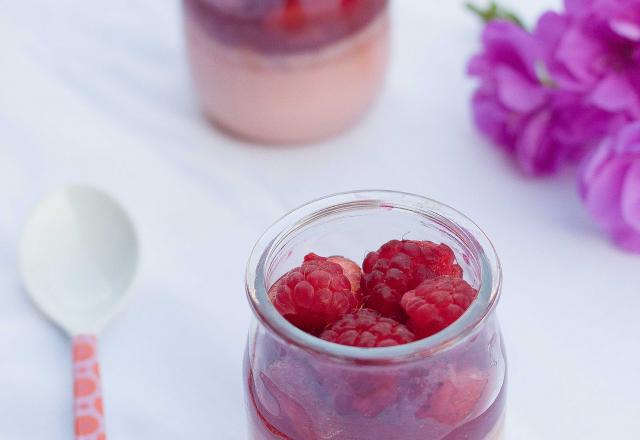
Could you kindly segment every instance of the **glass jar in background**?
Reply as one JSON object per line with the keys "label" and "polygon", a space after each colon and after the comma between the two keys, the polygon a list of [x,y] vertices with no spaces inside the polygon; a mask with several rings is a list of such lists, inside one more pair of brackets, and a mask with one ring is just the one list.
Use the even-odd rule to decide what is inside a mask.
{"label": "glass jar in background", "polygon": [[360,118],[373,101],[383,81],[389,50],[389,17],[387,0],[183,0],[186,41],[193,79],[204,112],[214,123],[240,137],[267,143],[286,143],[316,140],[336,133],[350,126]]}
{"label": "glass jar in background", "polygon": [[[497,256],[489,240],[473,222],[455,210],[420,196],[386,191],[364,191],[335,195],[312,202],[293,211],[273,225],[258,242],[248,262],[246,289],[255,317],[247,343],[244,367],[245,394],[251,440],[287,439],[292,440],[440,440],[503,440],[507,372],[505,353],[495,309],[501,291],[501,270]],[[279,314],[268,298],[268,288],[286,272],[300,263],[306,254],[339,255],[361,262],[366,251],[376,249],[386,241],[399,238],[445,243],[453,250],[467,282],[478,290],[478,297],[460,318],[441,332],[410,344],[381,348],[363,348],[338,345],[312,336],[294,327]]]}

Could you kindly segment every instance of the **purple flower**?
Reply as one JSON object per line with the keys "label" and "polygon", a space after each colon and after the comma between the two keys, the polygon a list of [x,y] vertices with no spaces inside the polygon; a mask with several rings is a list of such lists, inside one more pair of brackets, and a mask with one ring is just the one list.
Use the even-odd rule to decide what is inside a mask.
{"label": "purple flower", "polygon": [[564,162],[577,160],[608,132],[610,123],[607,113],[585,101],[582,94],[558,88],[546,66],[549,59],[567,27],[567,19],[550,12],[541,18],[534,32],[530,33],[511,22],[499,20],[488,23],[483,34],[483,51],[471,60],[468,67],[469,74],[480,78],[480,86],[473,98],[473,112],[476,125],[487,136],[514,156],[521,169],[528,174],[535,175],[553,172]]}
{"label": "purple flower", "polygon": [[476,124],[480,130],[492,140],[519,158],[521,166],[528,172],[534,173],[543,168],[547,168],[550,161],[542,151],[548,148],[537,146],[531,148],[530,142],[539,142],[543,137],[549,118],[547,109],[550,98],[550,90],[542,84],[536,71],[535,60],[542,56],[542,49],[533,36],[512,22],[500,20],[487,23],[483,35],[484,51],[470,60],[468,74],[481,78],[481,83],[473,98],[473,111]]}
{"label": "purple flower", "polygon": [[528,174],[535,175],[553,172],[566,162],[578,162],[604,138],[631,121],[640,119],[640,0],[566,0],[566,12],[562,14],[548,12],[542,16],[531,33],[511,22],[496,20],[487,24],[483,36],[483,51],[472,59],[469,65],[469,74],[480,79],[480,86],[473,98],[473,111],[476,124],[483,133],[514,156],[519,166]]}
{"label": "purple flower", "polygon": [[566,13],[564,16],[566,28],[549,57],[549,69],[560,88],[584,94],[587,101],[599,109],[634,120],[640,119],[640,0],[565,0]]}
{"label": "purple flower", "polygon": [[602,143],[585,163],[580,176],[580,193],[587,208],[600,226],[611,235],[614,241],[623,248],[631,251],[640,253],[640,122],[634,122],[625,127],[614,136],[606,139]]}
{"label": "purple flower", "polygon": [[540,18],[532,33],[511,22],[500,20],[488,22],[483,35],[483,50],[469,62],[468,73],[480,79],[480,85],[473,98],[474,119],[480,131],[513,156],[521,169],[528,174],[537,175],[556,171],[560,166],[585,159],[580,176],[580,192],[587,208],[601,227],[611,234],[615,242],[626,249],[640,253],[640,0],[565,0],[565,11],[561,13],[548,12]]}

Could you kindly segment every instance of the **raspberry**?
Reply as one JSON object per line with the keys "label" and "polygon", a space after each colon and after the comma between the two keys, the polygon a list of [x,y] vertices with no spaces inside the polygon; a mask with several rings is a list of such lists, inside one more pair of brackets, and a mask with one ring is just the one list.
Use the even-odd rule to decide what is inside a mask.
{"label": "raspberry", "polygon": [[260,412],[261,416],[265,418],[267,423],[278,430],[273,433],[282,438],[311,439],[320,437],[317,430],[320,420],[314,410],[320,397],[317,392],[317,386],[314,373],[302,363],[290,359],[286,361],[279,361],[270,366],[255,377],[255,403]]}
{"label": "raspberry", "polygon": [[330,261],[326,258],[309,253],[304,259],[302,266],[293,269],[280,278],[269,290],[269,297],[276,308],[289,322],[306,332],[317,335],[328,325],[334,322],[347,313],[357,310],[361,304],[361,297],[359,292],[353,292],[351,283],[345,275],[341,265]]}
{"label": "raspberry", "polygon": [[279,21],[281,26],[286,29],[296,29],[301,27],[305,24],[306,20],[305,12],[300,0],[286,0],[282,14]]}
{"label": "raspberry", "polygon": [[[328,396],[332,410],[341,415],[359,414],[365,417],[375,417],[395,403],[398,398],[398,385],[395,375],[371,370],[360,371],[338,367],[326,367],[322,368],[323,383],[323,391]],[[347,438],[368,438],[355,436]]]}
{"label": "raspberry", "polygon": [[362,347],[383,347],[399,345],[414,341],[415,337],[409,329],[403,325],[392,319],[383,317],[375,311],[368,309],[361,309],[356,312],[345,315],[340,319],[325,329],[321,336],[322,339],[332,342],[344,345]]}
{"label": "raspberry", "polygon": [[356,7],[359,2],[359,0],[341,0],[341,5],[345,10],[349,10],[355,7]]}
{"label": "raspberry", "polygon": [[431,418],[450,426],[457,426],[470,416],[480,399],[485,389],[489,379],[483,373],[476,369],[472,369],[456,372],[452,369],[429,398],[427,404],[420,408],[415,416],[419,419]]}
{"label": "raspberry", "polygon": [[424,338],[432,335],[444,329],[458,319],[470,305],[477,296],[477,291],[462,279],[445,276],[426,280],[416,288],[408,292],[402,297],[401,305],[409,318],[408,327],[420,338]]}
{"label": "raspberry", "polygon": [[446,244],[437,244],[427,241],[393,240],[381,246],[379,250],[368,254],[363,263],[363,285],[364,303],[366,307],[376,310],[385,316],[402,321],[404,316],[400,303],[403,294],[419,285],[423,280],[445,275],[456,277],[462,277],[462,270],[456,262],[454,252]]}
{"label": "raspberry", "polygon": [[341,256],[333,256],[327,258],[327,262],[328,261],[338,264],[342,267],[344,275],[349,279],[351,286],[351,290],[355,293],[359,293],[361,289],[361,285],[362,271],[358,264],[353,261]]}

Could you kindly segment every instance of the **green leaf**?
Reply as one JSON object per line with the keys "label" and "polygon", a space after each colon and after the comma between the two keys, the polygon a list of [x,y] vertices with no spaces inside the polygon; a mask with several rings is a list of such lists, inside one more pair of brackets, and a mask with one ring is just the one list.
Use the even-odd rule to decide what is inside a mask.
{"label": "green leaf", "polygon": [[484,9],[471,2],[467,2],[466,5],[467,9],[482,19],[485,23],[499,19],[507,20],[512,22],[523,28],[525,28],[523,21],[514,13],[506,9],[499,5],[495,1],[491,1],[491,3]]}

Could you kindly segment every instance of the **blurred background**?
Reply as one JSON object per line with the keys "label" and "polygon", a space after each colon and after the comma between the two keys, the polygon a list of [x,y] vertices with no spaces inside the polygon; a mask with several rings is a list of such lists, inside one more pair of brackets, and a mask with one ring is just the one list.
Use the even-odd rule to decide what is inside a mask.
{"label": "blurred background", "polygon": [[[640,434],[637,336],[640,332],[637,258],[613,248],[594,226],[578,200],[572,175],[564,174],[536,181],[527,178],[477,133],[471,121],[469,100],[475,83],[464,74],[468,58],[478,50],[481,25],[458,1],[391,1],[391,56],[388,74],[377,101],[358,124],[335,137],[302,145],[264,145],[236,139],[214,128],[200,113],[185,54],[181,4],[175,1],[119,0],[99,4],[77,0],[1,2],[0,7],[0,403],[0,439],[67,439],[72,437],[68,340],[39,316],[21,290],[16,261],[16,246],[29,211],[47,192],[70,183],[91,183],[121,199],[133,217],[141,236],[143,259],[130,304],[103,336],[101,350],[108,430],[112,439],[246,438],[241,379],[242,351],[251,313],[244,297],[243,277],[246,260],[256,239],[272,221],[298,205],[329,193],[366,188],[391,189],[421,194],[454,206],[474,219],[493,241],[503,262],[505,283],[499,312],[509,357],[508,439],[580,439],[635,438]],[[505,0],[503,4],[519,11],[528,23],[546,9],[560,7],[559,0]]]}

